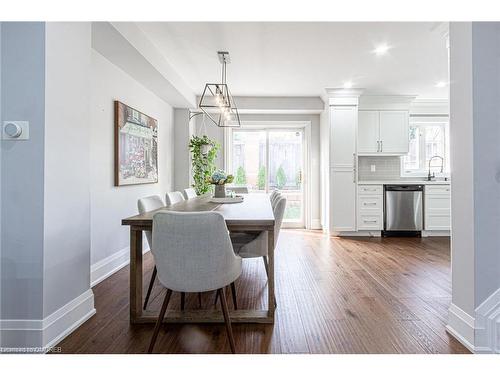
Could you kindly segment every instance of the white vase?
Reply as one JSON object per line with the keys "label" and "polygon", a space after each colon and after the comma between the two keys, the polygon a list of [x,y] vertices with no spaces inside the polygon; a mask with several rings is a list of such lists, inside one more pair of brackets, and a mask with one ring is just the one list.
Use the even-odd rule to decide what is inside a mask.
{"label": "white vase", "polygon": [[215,185],[214,196],[216,198],[225,198],[226,196],[226,190],[225,185]]}
{"label": "white vase", "polygon": [[202,146],[201,144],[200,150],[203,155],[204,155],[208,154],[209,150],[210,152],[211,146],[212,145],[204,144]]}

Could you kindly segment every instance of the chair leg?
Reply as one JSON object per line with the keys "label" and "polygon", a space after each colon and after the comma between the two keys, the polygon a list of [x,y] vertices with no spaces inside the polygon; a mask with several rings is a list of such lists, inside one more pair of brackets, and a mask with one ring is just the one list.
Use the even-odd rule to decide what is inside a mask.
{"label": "chair leg", "polygon": [[[269,272],[268,261],[266,256],[261,257],[263,258],[265,268],[267,277],[269,278]],[[273,296],[275,308],[277,307],[277,304],[275,295]]]}
{"label": "chair leg", "polygon": [[220,293],[216,292],[214,303],[214,305],[216,305],[218,301],[219,295],[219,294]]}
{"label": "chair leg", "polygon": [[147,292],[144,303],[143,307],[144,311],[147,307],[147,306],[151,293],[154,283],[157,273],[157,269],[155,265],[151,276],[151,277]]}
{"label": "chair leg", "polygon": [[202,294],[200,291],[198,294],[198,298],[199,308],[203,307],[202,306]]}
{"label": "chair leg", "polygon": [[164,301],[162,305],[158,319],[155,326],[148,350],[148,353],[152,353],[158,334],[165,315],[166,311],[170,298],[172,294],[172,290],[168,289],[167,290]]}
{"label": "chair leg", "polygon": [[235,344],[232,330],[231,321],[229,315],[226,298],[224,290],[224,288],[219,288],[216,294],[220,294],[221,305],[225,322],[227,334],[228,336],[232,354],[233,353],[234,355],[236,352]]}
{"label": "chair leg", "polygon": [[235,284],[234,282],[232,283],[231,284],[231,293],[233,302],[233,306],[236,311],[238,309],[237,304],[237,300]]}
{"label": "chair leg", "polygon": [[185,305],[185,292],[181,292],[181,311],[184,311]]}

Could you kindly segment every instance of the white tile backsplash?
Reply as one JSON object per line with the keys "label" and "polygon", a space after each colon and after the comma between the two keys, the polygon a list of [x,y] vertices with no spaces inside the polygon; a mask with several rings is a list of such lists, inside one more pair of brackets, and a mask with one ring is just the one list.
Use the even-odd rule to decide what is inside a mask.
{"label": "white tile backsplash", "polygon": [[[380,180],[397,180],[401,179],[401,164],[399,156],[360,156],[358,162],[358,177],[359,181]],[[372,171],[372,166],[375,166],[375,172]]]}

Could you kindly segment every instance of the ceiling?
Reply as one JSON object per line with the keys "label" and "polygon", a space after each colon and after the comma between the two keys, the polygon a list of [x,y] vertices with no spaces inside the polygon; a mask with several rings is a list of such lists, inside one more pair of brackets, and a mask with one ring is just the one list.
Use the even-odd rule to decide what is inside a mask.
{"label": "ceiling", "polygon": [[[447,23],[309,23],[223,22],[203,23],[150,22],[137,24],[173,67],[195,94],[199,95],[207,82],[220,82],[220,64],[215,51],[222,50],[230,52],[231,62],[228,66],[228,84],[234,96],[322,96],[326,87],[341,87],[347,81],[352,81],[354,88],[364,88],[368,94],[398,94],[417,95],[422,98],[448,98],[448,87],[439,88],[435,87],[437,81],[448,81],[448,62],[445,36],[447,31]],[[381,43],[386,43],[391,47],[385,56],[376,56],[373,52],[374,48]]]}

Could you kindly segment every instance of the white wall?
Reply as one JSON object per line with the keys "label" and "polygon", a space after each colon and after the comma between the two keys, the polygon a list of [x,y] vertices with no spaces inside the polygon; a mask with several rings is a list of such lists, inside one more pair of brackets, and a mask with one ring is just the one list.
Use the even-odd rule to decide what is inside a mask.
{"label": "white wall", "polygon": [[473,180],[474,176],[473,161],[472,87],[471,23],[450,23],[450,143],[451,147],[450,156],[451,179],[453,183],[451,194],[451,220],[452,224],[451,235],[452,298],[449,319],[449,325],[468,341],[474,341],[474,334],[473,329],[465,320],[469,317],[469,324],[474,314],[474,206],[473,201],[474,191]]}
{"label": "white wall", "polygon": [[500,110],[498,106],[500,97],[500,23],[480,23],[451,23],[450,28],[450,120],[452,197],[452,303],[449,311],[448,330],[472,350],[480,352],[500,352],[500,318],[500,231],[500,158],[498,146],[500,142]]}
{"label": "white wall", "polygon": [[[2,67],[1,84],[1,94],[2,120],[24,120],[30,122],[30,139],[26,141],[1,141],[1,163],[2,224],[0,238],[2,251],[1,256],[2,278],[0,283],[1,307],[1,319],[41,319],[43,314],[43,216],[44,152],[45,106],[44,99],[45,77],[45,24],[38,22],[3,22],[1,26]],[[2,338],[7,340],[5,333]]]}
{"label": "white wall", "polygon": [[500,22],[485,23],[475,22],[472,25],[472,33],[473,73],[474,79],[473,83],[474,165],[475,242],[475,265],[476,269],[475,280],[475,307],[478,306],[500,287],[500,140]]}
{"label": "white wall", "polygon": [[191,186],[189,170],[191,169],[190,158],[189,141],[192,135],[193,121],[189,122],[189,111],[183,107],[178,109],[174,109],[174,164],[174,189],[180,191]]}
{"label": "white wall", "polygon": [[330,128],[330,114],[329,105],[325,103],[323,110],[320,115],[320,189],[321,196],[320,205],[321,224],[324,231],[326,231],[329,226],[329,217],[328,213],[329,201],[329,187],[330,175],[329,150]]}
{"label": "white wall", "polygon": [[[91,264],[93,265],[129,246],[129,228],[121,225],[121,219],[137,213],[137,198],[157,194],[164,198],[165,193],[173,189],[173,112],[172,107],[107,60],[97,52],[92,50],[91,59],[90,130],[90,188]],[[155,184],[115,187],[113,178],[114,164],[114,135],[113,100],[118,100],[137,109],[158,120],[159,127],[158,138],[158,160],[159,182]]]}
{"label": "white wall", "polygon": [[44,206],[44,317],[48,315],[88,290],[90,286],[90,214],[89,151],[90,121],[89,108],[90,40],[90,23],[46,23],[46,74],[45,101],[46,105],[45,122],[45,161]]}

